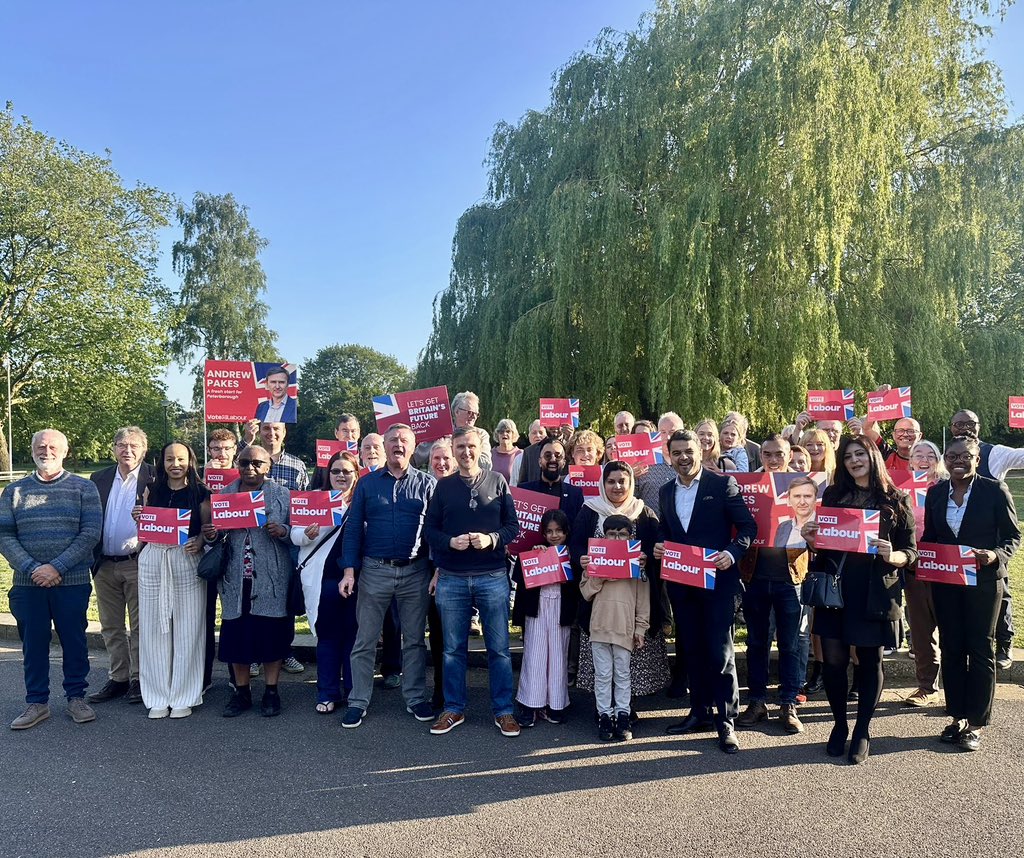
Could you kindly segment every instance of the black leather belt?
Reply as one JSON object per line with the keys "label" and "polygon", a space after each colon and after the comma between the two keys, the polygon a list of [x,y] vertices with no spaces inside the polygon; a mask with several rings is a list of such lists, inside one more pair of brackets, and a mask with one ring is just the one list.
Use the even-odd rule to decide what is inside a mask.
{"label": "black leather belt", "polygon": [[410,559],[395,559],[377,558],[373,557],[368,559],[383,565],[388,565],[397,568],[402,568],[411,565],[414,561]]}
{"label": "black leather belt", "polygon": [[104,562],[123,562],[136,559],[138,556],[138,551],[125,555],[102,555],[100,559]]}

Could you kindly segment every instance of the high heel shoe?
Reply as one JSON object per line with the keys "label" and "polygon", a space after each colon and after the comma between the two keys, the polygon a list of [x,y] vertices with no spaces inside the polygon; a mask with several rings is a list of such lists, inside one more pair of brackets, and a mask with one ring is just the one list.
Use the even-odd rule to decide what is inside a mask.
{"label": "high heel shoe", "polygon": [[843,755],[847,738],[849,733],[847,725],[840,723],[836,723],[833,728],[827,743],[826,749],[827,753],[830,757],[839,757]]}
{"label": "high heel shoe", "polygon": [[855,735],[851,742],[848,757],[850,764],[860,764],[866,761],[869,755],[870,741],[870,737],[866,735],[859,737]]}

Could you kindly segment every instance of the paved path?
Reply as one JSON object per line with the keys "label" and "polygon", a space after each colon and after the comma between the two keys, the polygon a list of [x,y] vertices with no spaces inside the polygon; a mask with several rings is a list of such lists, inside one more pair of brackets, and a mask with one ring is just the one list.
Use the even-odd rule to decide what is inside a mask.
{"label": "paved path", "polygon": [[[0,730],[0,770],[4,779],[0,850],[4,858],[59,856],[395,856],[627,856],[931,856],[1020,855],[1024,850],[1024,826],[1017,801],[1024,786],[1024,689],[1001,684],[994,726],[978,754],[950,750],[934,738],[946,722],[940,711],[907,710],[889,690],[875,724],[871,759],[859,768],[830,760],[823,751],[830,721],[824,702],[811,703],[801,711],[809,729],[800,737],[784,736],[774,725],[740,734],[743,750],[733,758],[719,752],[710,735],[668,738],[662,730],[682,712],[660,696],[640,703],[646,711],[633,743],[613,745],[596,743],[586,695],[573,693],[574,720],[565,726],[540,724],[517,739],[502,738],[487,716],[486,672],[472,671],[470,721],[447,736],[435,737],[405,713],[398,692],[377,690],[368,719],[358,730],[342,730],[335,718],[314,715],[311,675],[282,684],[284,714],[277,719],[219,717],[228,694],[222,671],[204,706],[186,721],[147,721],[144,708],[116,702],[96,707],[100,718],[90,725],[73,725],[57,699],[50,720],[25,733]],[[7,644],[0,646],[0,712],[5,726],[20,710],[22,695],[20,653]],[[103,657],[94,652],[93,687],[104,679]]]}

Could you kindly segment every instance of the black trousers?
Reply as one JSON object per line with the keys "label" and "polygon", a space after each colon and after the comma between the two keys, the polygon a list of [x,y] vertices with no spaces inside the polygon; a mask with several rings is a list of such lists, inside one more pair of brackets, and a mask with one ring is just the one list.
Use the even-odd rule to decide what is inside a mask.
{"label": "black trousers", "polygon": [[738,570],[734,567],[724,572],[718,571],[715,590],[707,590],[670,582],[666,584],[677,627],[677,639],[682,639],[690,685],[691,712],[700,716],[707,714],[714,715],[717,724],[734,719],[738,713],[739,691],[735,660],[733,636],[734,598],[740,587]]}
{"label": "black trousers", "polygon": [[990,723],[996,682],[995,634],[1003,588],[1000,580],[985,580],[972,587],[933,583],[932,591],[940,639],[942,676],[947,710],[954,719],[967,719],[972,726],[985,726]]}
{"label": "black trousers", "polygon": [[996,638],[998,645],[1011,648],[1014,636],[1012,601],[1009,578],[1001,579],[1002,589],[1000,611],[996,631]]}

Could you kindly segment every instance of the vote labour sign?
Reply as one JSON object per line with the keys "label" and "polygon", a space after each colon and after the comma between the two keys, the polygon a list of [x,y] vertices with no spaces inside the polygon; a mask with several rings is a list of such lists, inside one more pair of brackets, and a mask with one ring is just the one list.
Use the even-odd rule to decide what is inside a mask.
{"label": "vote labour sign", "polygon": [[868,541],[879,537],[880,514],[878,510],[862,509],[852,509],[822,506],[818,509],[817,518],[818,529],[816,537],[816,549],[824,549],[876,555],[878,549]]}
{"label": "vote labour sign", "polygon": [[549,584],[559,584],[573,580],[572,570],[568,552],[565,546],[547,547],[522,552],[519,556],[525,587],[529,589]]}
{"label": "vote labour sign", "polygon": [[921,542],[917,545],[919,556],[916,571],[917,581],[966,586],[977,586],[977,561],[972,548],[966,546]]}
{"label": "vote labour sign", "polygon": [[322,468],[327,467],[331,458],[338,452],[349,452],[358,457],[358,442],[354,441],[345,441],[317,439],[315,442],[316,466]]}
{"label": "vote labour sign", "polygon": [[316,524],[322,527],[331,527],[341,525],[344,519],[345,507],[342,491],[325,491],[291,492],[290,501],[289,524],[296,526],[305,527],[312,524]]}
{"label": "vote labour sign", "polygon": [[912,508],[914,513],[916,534],[919,540],[923,534],[924,526],[925,501],[928,490],[931,484],[930,476],[927,471],[913,471],[900,470],[889,472],[889,476],[896,487],[908,493]]}
{"label": "vote labour sign", "polygon": [[267,522],[264,493],[263,491],[222,494],[210,498],[212,522],[218,530],[244,529],[250,527],[263,527]]}
{"label": "vote labour sign", "polygon": [[872,393],[867,396],[867,418],[880,421],[912,417],[911,398],[911,387],[897,387],[885,393]]}
{"label": "vote labour sign", "polygon": [[222,469],[206,468],[204,472],[204,482],[213,494],[221,492],[228,485],[240,478],[238,469]]}
{"label": "vote labour sign", "polygon": [[600,493],[600,484],[602,476],[602,469],[601,465],[583,466],[569,465],[567,483],[581,489],[584,497],[598,497]]}
{"label": "vote labour sign", "polygon": [[298,391],[296,368],[290,364],[238,361],[206,360],[204,371],[204,387],[205,419],[207,423],[220,423],[245,422],[253,418],[264,419],[271,395],[268,389],[267,374],[272,370],[287,369],[288,378],[282,422],[291,423],[296,422],[296,402]]}
{"label": "vote labour sign", "polygon": [[410,426],[415,434],[417,442],[432,441],[453,433],[453,421],[450,409],[447,387],[441,386],[432,388],[377,396],[373,397],[373,405],[378,432],[382,434],[394,423],[404,423]]}
{"label": "vote labour sign", "polygon": [[664,457],[662,451],[662,441],[660,432],[652,432],[614,436],[614,460],[625,462],[633,467],[648,467],[655,464],[664,463]]}
{"label": "vote labour sign", "polygon": [[185,545],[190,537],[188,533],[191,517],[191,509],[164,508],[143,506],[137,524],[138,538],[140,542],[177,546]]}
{"label": "vote labour sign", "polygon": [[523,489],[511,486],[510,490],[519,523],[519,535],[507,547],[507,551],[514,556],[521,552],[535,547],[543,542],[540,532],[540,521],[545,512],[559,507],[560,497]]}
{"label": "vote labour sign", "polygon": [[1011,428],[1024,428],[1024,396],[1011,396],[1009,399],[1009,421],[1008,426]]}
{"label": "vote labour sign", "polygon": [[661,579],[702,589],[711,590],[715,588],[717,568],[714,563],[714,559],[718,554],[718,550],[665,541],[664,552],[661,563]]}
{"label": "vote labour sign", "polygon": [[642,579],[642,573],[639,562],[641,555],[641,544],[639,540],[629,540],[590,538],[588,542],[587,554],[590,560],[587,570],[587,575],[593,578],[616,579]]}
{"label": "vote labour sign", "polygon": [[559,427],[563,425],[570,425],[577,429],[579,425],[579,415],[580,407],[578,398],[561,399],[557,398],[540,398],[539,403],[539,421],[541,426],[550,427]]}
{"label": "vote labour sign", "polygon": [[847,421],[855,416],[855,391],[851,389],[838,389],[836,390],[808,390],[807,395],[807,404],[806,411],[813,420],[833,419]]}

